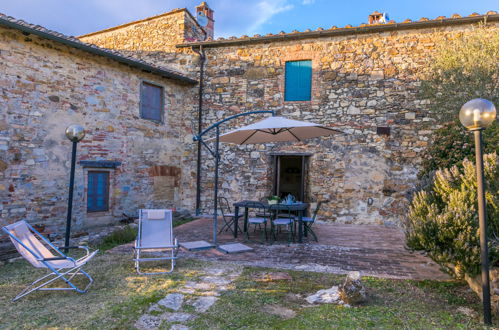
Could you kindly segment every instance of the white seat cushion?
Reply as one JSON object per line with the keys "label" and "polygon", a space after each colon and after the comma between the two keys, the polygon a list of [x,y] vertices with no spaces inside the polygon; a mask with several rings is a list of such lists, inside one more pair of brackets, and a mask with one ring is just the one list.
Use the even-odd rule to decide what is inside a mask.
{"label": "white seat cushion", "polygon": [[288,225],[292,223],[293,221],[293,219],[285,218],[278,218],[273,221],[274,225]]}
{"label": "white seat cushion", "polygon": [[248,221],[248,223],[259,224],[264,223],[266,222],[266,218],[249,218]]}

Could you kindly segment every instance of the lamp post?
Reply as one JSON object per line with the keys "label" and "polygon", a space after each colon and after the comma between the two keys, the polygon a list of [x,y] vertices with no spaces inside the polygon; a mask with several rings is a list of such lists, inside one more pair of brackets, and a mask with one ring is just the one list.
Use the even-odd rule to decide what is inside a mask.
{"label": "lamp post", "polygon": [[[72,150],[71,163],[70,178],[69,191],[68,204],[67,217],[65,239],[65,247],[69,247],[69,243],[71,228],[72,208],[73,200],[74,180],[76,157],[77,143],[83,139],[85,135],[85,131],[83,127],[76,124],[74,124],[67,127],[65,132],[66,136],[72,143]],[[67,252],[67,249],[64,250]]]}
{"label": "lamp post", "polygon": [[465,103],[460,110],[459,117],[460,121],[464,127],[474,133],[475,143],[476,164],[477,178],[477,191],[479,224],[480,236],[481,260],[482,297],[484,313],[484,323],[491,326],[491,308],[490,295],[489,272],[488,257],[487,234],[486,205],[484,187],[483,164],[482,137],[482,131],[491,124],[493,123],[496,117],[496,109],[493,103],[487,100],[478,98]]}

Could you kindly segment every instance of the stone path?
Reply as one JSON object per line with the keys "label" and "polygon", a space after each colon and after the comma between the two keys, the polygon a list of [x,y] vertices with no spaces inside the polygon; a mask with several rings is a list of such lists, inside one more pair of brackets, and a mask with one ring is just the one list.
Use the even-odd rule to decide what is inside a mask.
{"label": "stone path", "polygon": [[[211,306],[215,304],[221,292],[228,290],[231,284],[242,272],[242,267],[237,265],[225,264],[223,265],[214,265],[206,268],[200,271],[200,277],[196,280],[187,282],[174,293],[170,293],[156,303],[151,305],[146,313],[141,316],[135,323],[135,327],[140,330],[153,329],[157,329],[163,324],[170,325],[170,329],[183,330],[190,329],[184,323],[195,319],[201,314],[205,313]],[[190,309],[185,306],[192,306]]]}

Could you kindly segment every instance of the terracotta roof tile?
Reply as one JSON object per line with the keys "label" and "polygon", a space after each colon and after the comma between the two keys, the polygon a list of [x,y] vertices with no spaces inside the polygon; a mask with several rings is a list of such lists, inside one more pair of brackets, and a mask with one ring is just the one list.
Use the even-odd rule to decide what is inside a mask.
{"label": "terracotta roof tile", "polygon": [[[391,29],[401,29],[423,27],[421,24],[433,24],[437,23],[442,24],[449,24],[463,22],[463,24],[468,22],[467,18],[481,19],[481,15],[485,19],[486,16],[494,16],[498,13],[494,11],[489,11],[484,15],[473,13],[466,17],[455,14],[450,18],[446,18],[445,16],[439,16],[434,19],[430,19],[423,17],[416,21],[409,19],[404,20],[398,24],[393,19],[385,23],[367,24],[363,23],[357,26],[353,26],[349,24],[342,28],[334,26],[326,30],[320,27],[313,31],[309,29],[302,32],[294,30],[290,33],[282,31],[276,34],[268,33],[263,36],[259,35],[256,35],[250,38],[246,36],[240,37],[230,37],[230,42],[225,41],[224,43],[257,42],[274,39],[281,40],[289,38],[290,39],[314,37],[330,35],[334,29],[334,33],[339,33],[343,34],[368,32],[372,29],[383,29],[383,26],[391,26]],[[214,46],[218,46],[222,44],[201,42],[194,42],[177,45],[179,47],[187,47],[199,45]],[[382,14],[376,11],[371,15],[380,15]],[[496,22],[499,18],[499,17],[493,17]]]}

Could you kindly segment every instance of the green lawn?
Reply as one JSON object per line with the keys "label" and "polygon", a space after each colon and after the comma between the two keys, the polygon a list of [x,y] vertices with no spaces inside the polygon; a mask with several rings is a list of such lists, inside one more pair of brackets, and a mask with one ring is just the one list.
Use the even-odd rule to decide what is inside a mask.
{"label": "green lawn", "polygon": [[[264,281],[258,279],[263,273],[275,270],[245,267],[241,275],[221,293],[218,301],[206,312],[194,320],[183,323],[194,329],[211,329],[215,328],[232,329],[242,328],[259,329],[387,328],[395,329],[408,328],[424,329],[444,328],[481,328],[479,319],[472,319],[455,311],[459,306],[467,306],[480,313],[480,300],[461,282],[451,282],[395,280],[363,278],[369,294],[369,301],[364,305],[350,308],[331,305],[319,305],[309,306],[303,298],[310,294],[343,282],[344,276],[305,272],[285,271],[291,276],[291,280]],[[22,260],[0,267],[0,328],[15,329],[49,327],[95,329],[124,329],[133,328],[136,321],[149,307],[169,293],[178,292],[187,282],[196,282],[207,268],[215,269],[221,265],[193,260],[180,259],[173,275],[140,276],[135,273],[130,256],[105,253],[95,257],[87,271],[94,276],[95,283],[87,294],[78,294],[71,292],[36,292],[14,303],[10,301],[28,282],[44,271],[33,269]],[[282,306],[295,312],[296,316],[288,319],[267,312],[274,306]],[[183,311],[192,313],[192,306],[185,306]],[[188,300],[197,293],[185,294]],[[167,329],[170,325],[163,323],[161,327]]]}

